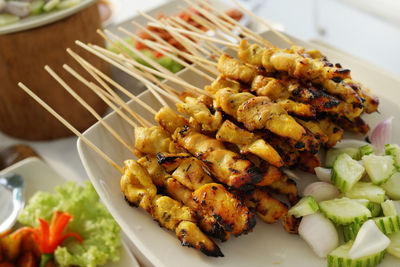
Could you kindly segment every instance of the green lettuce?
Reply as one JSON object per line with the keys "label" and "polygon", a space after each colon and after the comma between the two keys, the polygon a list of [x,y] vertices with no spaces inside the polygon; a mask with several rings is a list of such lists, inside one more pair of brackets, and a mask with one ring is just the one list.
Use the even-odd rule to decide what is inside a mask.
{"label": "green lettuce", "polygon": [[18,219],[20,223],[34,227],[38,227],[38,217],[51,221],[54,211],[58,211],[69,212],[73,217],[68,226],[69,231],[76,232],[80,234],[83,239],[83,243],[79,244],[76,240],[71,238],[66,240],[63,245],[57,248],[54,254],[55,259],[59,266],[85,266],[92,267],[105,264],[108,260],[115,261],[119,260],[119,252],[121,245],[120,228],[102,203],[100,203],[99,198],[91,183],[87,181],[83,186],[76,185],[76,182],[70,182],[62,186],[56,186],[54,194],[45,192],[38,192],[29,200],[28,204],[22,211]]}

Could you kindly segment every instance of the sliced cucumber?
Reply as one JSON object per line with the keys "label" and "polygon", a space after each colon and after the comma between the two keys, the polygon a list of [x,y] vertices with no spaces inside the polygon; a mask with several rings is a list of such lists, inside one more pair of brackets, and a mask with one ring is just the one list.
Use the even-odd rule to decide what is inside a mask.
{"label": "sliced cucumber", "polygon": [[42,13],[43,12],[43,8],[45,4],[45,1],[43,0],[33,0],[35,1],[31,2],[30,8],[31,12],[30,13],[34,15],[37,15]]}
{"label": "sliced cucumber", "polygon": [[368,208],[371,212],[371,217],[375,217],[379,216],[382,210],[381,205],[378,203],[373,202],[369,202],[368,207]]}
{"label": "sliced cucumber", "polygon": [[395,233],[400,231],[400,218],[397,214],[396,216],[390,216],[373,218],[374,221],[381,231],[385,234],[390,234]]}
{"label": "sliced cucumber", "polygon": [[65,0],[61,1],[57,6],[57,9],[66,9],[70,8],[79,4],[82,0]]}
{"label": "sliced cucumber", "polygon": [[342,192],[346,192],[350,190],[354,185],[356,183],[360,180],[365,171],[364,167],[360,165],[357,161],[351,158],[348,154],[342,153],[336,159],[333,165],[332,177],[332,181],[335,186],[339,188]]}
{"label": "sliced cucumber", "polygon": [[10,14],[0,14],[0,26],[2,26],[18,22],[21,19],[18,16]]}
{"label": "sliced cucumber", "polygon": [[365,145],[359,148],[357,158],[360,159],[364,156],[367,155],[374,154],[374,151],[372,145],[368,144],[366,145]]}
{"label": "sliced cucumber", "polygon": [[288,214],[291,215],[295,216],[297,218],[312,214],[314,214],[319,208],[317,203],[313,197],[311,196],[305,196],[294,206],[288,211]]}
{"label": "sliced cucumber", "polygon": [[351,158],[356,159],[357,159],[358,153],[358,148],[350,147],[346,147],[348,148],[333,148],[329,149],[326,153],[325,163],[325,167],[331,168],[332,167],[333,167],[334,162],[339,155],[344,153],[349,155]]}
{"label": "sliced cucumber", "polygon": [[390,200],[386,200],[385,202],[381,203],[381,205],[384,216],[394,216],[399,215],[397,211],[396,207],[394,203],[394,201]]}
{"label": "sliced cucumber", "polygon": [[357,182],[351,189],[343,194],[347,197],[355,199],[360,199],[360,198],[369,200],[372,202],[378,203],[382,203],[384,201],[385,197],[385,191],[380,187],[371,183],[367,182]]}
{"label": "sliced cucumber", "polygon": [[380,156],[372,155],[373,154],[369,155],[363,156],[362,161],[367,173],[369,177],[373,183],[379,185],[386,182],[393,174],[395,170],[394,165],[394,161],[392,157],[390,156]]}
{"label": "sliced cucumber", "polygon": [[388,144],[386,145],[385,146],[385,154],[388,155],[392,156],[394,161],[394,164],[397,169],[400,169],[400,146],[396,144]]}
{"label": "sliced cucumber", "polygon": [[378,265],[382,261],[385,251],[380,252],[373,255],[363,257],[356,259],[352,259],[347,255],[351,249],[353,245],[353,241],[352,241],[340,246],[334,250],[329,254],[327,258],[328,262],[328,267],[370,267]]}
{"label": "sliced cucumber", "polygon": [[361,223],[367,220],[371,215],[371,211],[367,207],[356,200],[351,199],[343,197],[343,198],[323,201],[319,203],[320,210],[324,213],[326,217],[330,219],[335,223],[339,225],[345,225],[353,223]]}
{"label": "sliced cucumber", "polygon": [[388,180],[387,182],[382,185],[382,186],[386,192],[386,195],[391,199],[396,200],[400,200],[400,174],[399,172],[395,172]]}
{"label": "sliced cucumber", "polygon": [[347,242],[356,238],[358,232],[362,225],[363,224],[353,223],[351,224],[342,226],[343,234],[344,241]]}
{"label": "sliced cucumber", "polygon": [[57,7],[57,6],[60,2],[60,0],[52,0],[48,1],[44,6],[43,9],[45,12],[49,12]]}
{"label": "sliced cucumber", "polygon": [[388,248],[387,247],[387,252],[392,255],[398,258],[400,258],[400,232],[399,232],[392,234],[388,236],[390,238],[391,242]]}

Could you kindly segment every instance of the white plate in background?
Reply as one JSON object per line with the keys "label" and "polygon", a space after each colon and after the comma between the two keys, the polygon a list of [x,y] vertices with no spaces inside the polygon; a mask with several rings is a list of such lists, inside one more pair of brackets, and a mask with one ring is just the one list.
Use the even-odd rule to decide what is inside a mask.
{"label": "white plate in background", "polygon": [[[25,18],[20,19],[18,22],[2,26],[0,26],[0,35],[13,33],[30,29],[45,25],[62,19],[67,17],[78,12],[92,4],[93,4],[98,0],[81,0],[83,1],[79,4],[70,8],[59,10],[52,11],[48,13],[44,13],[39,15],[35,15],[29,16]],[[33,43],[28,45],[34,45]]]}
{"label": "white plate in background", "polygon": [[[59,185],[62,185],[70,181],[65,179],[58,174],[48,165],[41,160],[37,158],[32,157],[23,160],[5,169],[0,171],[0,176],[9,173],[15,173],[21,175],[24,179],[26,183],[26,201],[28,202],[35,192],[39,191],[50,192],[54,192],[54,188]],[[134,256],[128,251],[124,242],[120,252],[120,261],[116,262],[109,262],[101,266],[106,267],[140,267],[136,260]]]}
{"label": "white plate in background", "polygon": [[[286,233],[280,223],[270,225],[263,223],[259,218],[253,232],[237,238],[233,237],[224,243],[217,242],[225,256],[224,258],[211,258],[194,249],[181,246],[174,233],[160,227],[146,212],[141,209],[130,207],[125,201],[119,185],[121,174],[99,156],[79,139],[77,145],[82,162],[93,184],[103,201],[122,228],[141,253],[138,258],[149,265],[162,266],[230,266],[299,266],[316,267],[328,265],[326,259],[319,259],[299,236]],[[324,47],[291,38],[296,44],[309,48],[320,49],[333,63],[340,62],[344,67],[352,69],[352,77],[356,80],[371,88],[380,98],[380,113],[365,115],[364,118],[372,128],[385,118],[394,115],[393,126],[393,143],[400,143],[400,117],[395,115],[400,114],[400,78],[384,71],[377,67],[358,59]],[[122,167],[125,159],[136,158],[97,122],[83,134]],[[133,128],[113,112],[112,113],[104,119],[126,140],[130,140],[132,147],[134,143]],[[185,70],[178,73],[182,78],[201,88],[205,85],[205,81],[191,72]],[[162,105],[147,91],[138,96],[154,108],[159,109]],[[279,47],[288,46],[271,32],[265,32],[262,37]],[[140,107],[135,102],[130,102],[130,106],[147,120],[154,122],[151,114]],[[300,191],[309,182],[316,179],[314,175],[298,172],[302,180],[299,184]],[[400,265],[400,260],[387,255],[380,266],[385,267]]]}

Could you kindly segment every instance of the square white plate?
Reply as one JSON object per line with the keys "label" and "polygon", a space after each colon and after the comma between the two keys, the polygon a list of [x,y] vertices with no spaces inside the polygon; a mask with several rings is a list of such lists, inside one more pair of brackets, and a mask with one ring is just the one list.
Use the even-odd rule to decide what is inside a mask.
{"label": "square white plate", "polygon": [[[54,192],[54,189],[56,186],[65,184],[68,181],[62,177],[58,174],[48,165],[41,160],[37,158],[32,157],[23,160],[5,169],[0,171],[0,176],[9,173],[15,173],[21,175],[24,179],[26,183],[26,198],[27,202],[37,191],[50,192]],[[120,261],[116,262],[110,262],[104,265],[104,267],[140,267],[136,260],[126,247],[124,243],[121,250],[121,257]]]}
{"label": "square white plate", "polygon": [[[114,217],[143,256],[147,258],[149,263],[158,266],[240,266],[326,266],[326,259],[319,259],[298,235],[291,235],[285,232],[279,223],[271,225],[266,224],[258,220],[253,232],[237,238],[232,238],[224,243],[217,243],[226,257],[217,259],[205,256],[198,251],[181,246],[174,233],[159,227],[147,213],[140,209],[130,207],[125,201],[120,189],[120,173],[108,164],[79,139],[78,150],[84,166],[91,180],[100,196]],[[394,115],[393,142],[400,143],[400,117],[395,115],[400,114],[400,89],[400,78],[386,72],[363,61],[342,53],[292,38],[295,43],[304,47],[320,49],[333,63],[340,62],[343,66],[352,70],[352,75],[356,81],[360,81],[381,98],[380,113],[363,116],[372,128],[383,119]],[[83,134],[122,167],[124,160],[135,157],[104,129],[100,124],[96,123]],[[106,121],[124,138],[134,144],[133,129],[118,116],[113,113],[106,117]],[[184,70],[178,74],[193,84],[202,88],[206,82],[190,72]],[[161,107],[155,98],[147,91],[139,96],[144,101],[156,109]],[[271,32],[267,32],[262,35],[272,43],[280,47],[285,47],[284,43]],[[130,102],[130,106],[148,120],[153,121],[152,115],[145,111],[137,104]],[[386,254],[384,262],[379,266],[391,266],[400,265],[400,261]],[[315,179],[311,174],[299,173],[303,180],[299,184],[300,191],[308,181]]]}

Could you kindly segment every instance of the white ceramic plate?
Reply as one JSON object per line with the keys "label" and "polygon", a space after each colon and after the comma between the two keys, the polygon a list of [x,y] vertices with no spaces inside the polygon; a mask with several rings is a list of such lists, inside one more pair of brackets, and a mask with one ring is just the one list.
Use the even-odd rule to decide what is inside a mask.
{"label": "white ceramic plate", "polygon": [[[52,192],[57,185],[61,185],[66,183],[67,181],[59,175],[51,168],[45,163],[41,160],[36,158],[28,158],[13,165],[1,171],[0,172],[0,176],[1,176],[7,173],[15,173],[21,175],[25,179],[26,185],[26,198],[27,200],[34,195],[36,191]],[[140,267],[133,255],[129,252],[124,244],[121,250],[121,258],[119,262],[110,262],[104,265],[104,267]]]}
{"label": "white ceramic plate", "polygon": [[[326,266],[326,259],[319,259],[298,235],[291,235],[285,232],[279,223],[269,225],[258,220],[253,232],[237,238],[232,238],[224,243],[218,243],[225,256],[224,258],[213,258],[205,256],[198,251],[181,246],[174,233],[159,227],[147,213],[140,209],[130,207],[125,201],[120,189],[120,173],[108,164],[80,140],[78,140],[78,150],[84,166],[91,180],[100,196],[110,211],[129,237],[149,263],[158,266],[234,266]],[[368,63],[345,54],[316,45],[308,43],[292,38],[295,43],[309,48],[313,47],[321,50],[333,62],[340,62],[344,66],[351,69],[353,78],[371,88],[381,98],[380,113],[363,116],[372,128],[381,120],[390,116],[394,115],[393,142],[400,143],[400,109],[400,92],[399,88],[400,78],[390,74]],[[83,134],[122,167],[124,160],[135,157],[104,129],[98,122]],[[119,117],[112,112],[105,120],[127,140],[134,144],[133,129]],[[202,87],[206,82],[189,71],[183,71],[178,74],[198,87]],[[145,92],[139,97],[157,110],[161,106],[151,94]],[[300,192],[308,182],[316,179],[312,174],[299,173],[302,179],[299,185]],[[284,43],[272,33],[266,32],[263,36],[272,43],[283,48]],[[381,266],[400,266],[400,261],[387,254]],[[151,114],[131,102],[130,106],[148,120],[154,121]]]}
{"label": "white ceramic plate", "polygon": [[39,15],[31,16],[24,18],[19,21],[15,23],[3,26],[0,26],[0,35],[4,34],[8,34],[25,30],[45,25],[51,23],[69,16],[76,13],[90,5],[96,2],[98,0],[83,0],[80,4],[67,9],[45,13]]}

